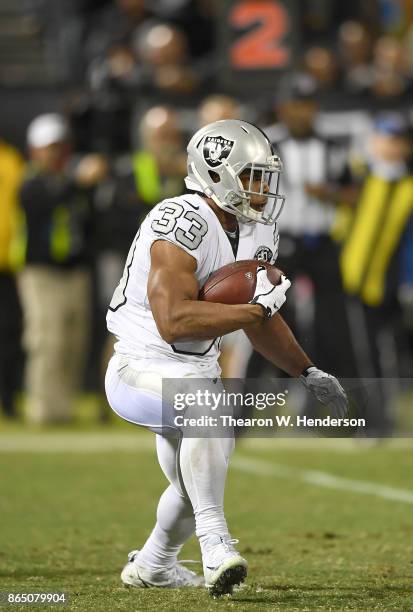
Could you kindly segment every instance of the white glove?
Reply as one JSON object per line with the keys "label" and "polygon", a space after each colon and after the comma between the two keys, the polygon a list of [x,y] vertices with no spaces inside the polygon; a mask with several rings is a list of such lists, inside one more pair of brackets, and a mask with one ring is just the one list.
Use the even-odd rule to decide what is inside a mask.
{"label": "white glove", "polygon": [[273,285],[268,278],[265,266],[260,265],[257,269],[256,277],[257,279],[255,292],[253,298],[249,303],[261,305],[264,309],[266,315],[269,319],[279,310],[286,300],[285,294],[291,285],[291,283],[283,274],[281,277],[281,283],[277,285]]}
{"label": "white glove", "polygon": [[331,411],[331,415],[335,418],[345,418],[348,414],[349,406],[346,394],[339,382],[335,377],[320,370],[313,366],[307,369],[306,374],[300,375],[300,379],[307,388],[311,391],[318,401],[327,406]]}

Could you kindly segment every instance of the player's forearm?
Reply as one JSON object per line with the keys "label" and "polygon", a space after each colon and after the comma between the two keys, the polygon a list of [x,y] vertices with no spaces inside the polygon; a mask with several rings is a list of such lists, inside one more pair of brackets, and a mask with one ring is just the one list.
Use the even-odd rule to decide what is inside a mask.
{"label": "player's forearm", "polygon": [[294,377],[300,376],[303,371],[313,363],[299,345],[292,332],[281,316],[277,313],[270,319],[266,320],[260,325],[253,324],[243,328],[255,349],[269,361],[285,372]]}
{"label": "player's forearm", "polygon": [[157,321],[157,326],[164,340],[171,344],[178,341],[213,339],[242,328],[262,322],[264,318],[264,310],[258,305],[225,305],[192,300],[184,300],[170,309],[167,317]]}

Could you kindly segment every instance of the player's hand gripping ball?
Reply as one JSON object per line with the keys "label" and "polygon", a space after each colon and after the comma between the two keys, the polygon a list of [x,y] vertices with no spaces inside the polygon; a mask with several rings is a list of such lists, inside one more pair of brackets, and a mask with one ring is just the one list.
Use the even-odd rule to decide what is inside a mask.
{"label": "player's hand gripping ball", "polygon": [[285,293],[291,284],[281,271],[271,264],[255,260],[243,260],[226,265],[212,274],[201,289],[199,299],[210,302],[235,305],[239,304],[256,303],[262,306],[269,317],[279,310],[285,300]]}

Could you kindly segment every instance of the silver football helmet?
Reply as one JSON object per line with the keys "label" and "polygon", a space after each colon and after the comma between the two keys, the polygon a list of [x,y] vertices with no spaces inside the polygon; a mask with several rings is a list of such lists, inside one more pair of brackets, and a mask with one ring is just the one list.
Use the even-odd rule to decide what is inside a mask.
{"label": "silver football helmet", "polygon": [[[286,197],[278,193],[280,173],[282,172],[282,162],[274,152],[270,142],[263,132],[254,125],[242,120],[221,120],[205,126],[195,133],[188,145],[188,175],[185,180],[188,189],[201,192],[211,199],[222,209],[234,215],[244,222],[257,222],[269,225],[274,224],[281,213]],[[265,207],[256,211],[251,205],[251,196],[261,196],[266,199]],[[260,185],[259,191],[252,191],[253,183]],[[240,177],[242,173],[244,185]]]}

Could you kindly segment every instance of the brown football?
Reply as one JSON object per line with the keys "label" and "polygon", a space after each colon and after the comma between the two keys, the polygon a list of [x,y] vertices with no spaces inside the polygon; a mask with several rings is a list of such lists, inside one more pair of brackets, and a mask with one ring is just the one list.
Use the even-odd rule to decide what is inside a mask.
{"label": "brown football", "polygon": [[256,273],[257,269],[261,264],[266,266],[269,280],[275,285],[280,283],[283,272],[268,263],[257,260],[243,260],[226,265],[219,269],[212,274],[201,289],[199,295],[199,299],[210,302],[226,304],[246,304],[252,299],[255,291],[256,283]]}

